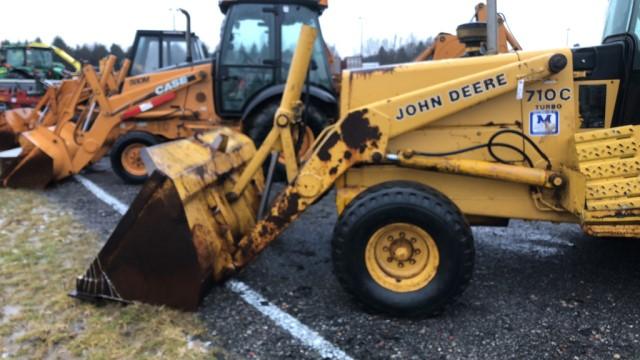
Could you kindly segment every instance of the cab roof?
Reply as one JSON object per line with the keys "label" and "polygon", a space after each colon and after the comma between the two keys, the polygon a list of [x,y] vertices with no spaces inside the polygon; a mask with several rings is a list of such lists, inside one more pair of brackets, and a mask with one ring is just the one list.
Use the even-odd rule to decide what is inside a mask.
{"label": "cab roof", "polygon": [[306,6],[315,10],[321,13],[323,11],[328,7],[328,0],[219,0],[219,6],[222,11],[225,15],[229,8],[235,5],[242,4],[273,4],[296,5],[301,5]]}

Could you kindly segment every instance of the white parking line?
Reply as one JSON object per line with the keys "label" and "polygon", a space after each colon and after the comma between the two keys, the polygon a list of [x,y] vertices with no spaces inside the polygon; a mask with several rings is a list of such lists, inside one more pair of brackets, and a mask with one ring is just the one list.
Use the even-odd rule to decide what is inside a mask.
{"label": "white parking line", "polygon": [[75,175],[74,178],[99,199],[105,203],[113,208],[114,210],[122,215],[124,215],[128,209],[128,206],[127,206],[106,192],[94,183],[84,177],[80,175]]}
{"label": "white parking line", "polygon": [[[237,280],[230,280],[226,282],[225,287],[231,291],[237,294],[247,303],[266,316],[281,328],[303,343],[304,345],[317,351],[323,358],[348,360],[352,358],[343,351],[325,339],[319,334],[302,323],[294,317],[283,311],[275,305],[268,301],[261,295],[244,283]],[[75,175],[74,178],[96,197],[111,207],[120,214],[124,215],[128,209],[126,205],[83,176]]]}
{"label": "white parking line", "polygon": [[320,335],[308,327],[292,316],[283,311],[271,303],[244,283],[236,280],[229,280],[225,285],[227,289],[231,290],[241,296],[243,300],[255,308],[273,321],[279,326],[304,343],[308,347],[312,348],[319,352],[323,358],[340,359],[352,359],[347,354],[326,340]]}

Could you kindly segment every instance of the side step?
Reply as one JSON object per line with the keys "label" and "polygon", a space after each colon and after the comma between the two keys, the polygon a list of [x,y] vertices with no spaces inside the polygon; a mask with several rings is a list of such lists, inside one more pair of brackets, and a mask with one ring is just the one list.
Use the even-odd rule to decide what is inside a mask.
{"label": "side step", "polygon": [[629,126],[577,133],[574,137],[576,153],[580,173],[586,177],[586,208],[582,215],[583,228],[588,234],[596,236],[640,237],[640,127]]}

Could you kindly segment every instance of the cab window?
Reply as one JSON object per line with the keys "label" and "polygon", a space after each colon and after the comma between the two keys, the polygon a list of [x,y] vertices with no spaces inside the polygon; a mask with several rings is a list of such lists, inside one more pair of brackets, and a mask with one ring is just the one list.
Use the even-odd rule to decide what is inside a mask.
{"label": "cab window", "polygon": [[633,0],[610,0],[609,9],[607,15],[603,37],[605,39],[610,36],[622,34],[626,33],[629,28],[633,5]]}
{"label": "cab window", "polygon": [[24,66],[25,62],[24,55],[24,51],[21,49],[8,49],[6,52],[6,62],[10,65],[14,67],[19,67]]}
{"label": "cab window", "polygon": [[163,42],[163,58],[162,62],[164,67],[172,66],[180,64],[186,62],[187,51],[186,40],[184,39],[179,39],[165,38]]}
{"label": "cab window", "polygon": [[[282,8],[283,17],[282,32],[282,69],[281,74],[283,83],[286,79],[292,59],[300,34],[303,23],[318,29],[320,28],[317,22],[317,15],[311,10],[303,6],[285,5]],[[324,44],[321,36],[317,37],[314,47],[313,56],[314,68],[310,74],[310,82],[316,85],[331,89],[331,77]]]}
{"label": "cab window", "polygon": [[227,19],[225,34],[221,46],[221,59],[222,105],[223,111],[239,112],[250,98],[264,88],[274,84],[274,55],[275,17],[271,7],[258,4],[252,5],[239,6],[232,9]]}
{"label": "cab window", "polygon": [[26,49],[27,57],[27,65],[32,66],[38,68],[48,68],[52,66],[53,61],[53,57],[52,52],[44,49]]}
{"label": "cab window", "polygon": [[134,58],[134,62],[131,71],[131,75],[133,76],[151,72],[159,69],[159,63],[160,41],[158,37],[154,36],[144,36],[139,39],[138,46]]}

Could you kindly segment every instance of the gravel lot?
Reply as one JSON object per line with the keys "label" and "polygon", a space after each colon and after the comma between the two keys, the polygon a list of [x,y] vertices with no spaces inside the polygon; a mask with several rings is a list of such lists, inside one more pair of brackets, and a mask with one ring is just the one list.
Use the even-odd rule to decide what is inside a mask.
{"label": "gravel lot", "polygon": [[[458,302],[438,318],[405,320],[366,313],[343,292],[332,273],[330,257],[330,236],[337,217],[332,196],[327,196],[291,227],[249,267],[237,277],[280,308],[296,318],[352,357],[360,359],[488,359],[503,358],[526,359],[597,359],[640,358],[640,241],[590,238],[582,233],[578,226],[514,221],[508,228],[474,228],[477,251],[475,275],[471,285]],[[206,299],[199,313],[210,330],[210,338],[205,340],[227,350],[226,357],[257,359],[286,358],[321,358],[316,351],[305,346],[225,287],[217,287]],[[68,180],[46,191],[50,198],[71,208],[76,218],[106,239],[121,216],[94,197],[74,180]],[[124,203],[132,201],[140,187],[125,185],[109,171],[108,164],[101,162],[83,175]]]}

